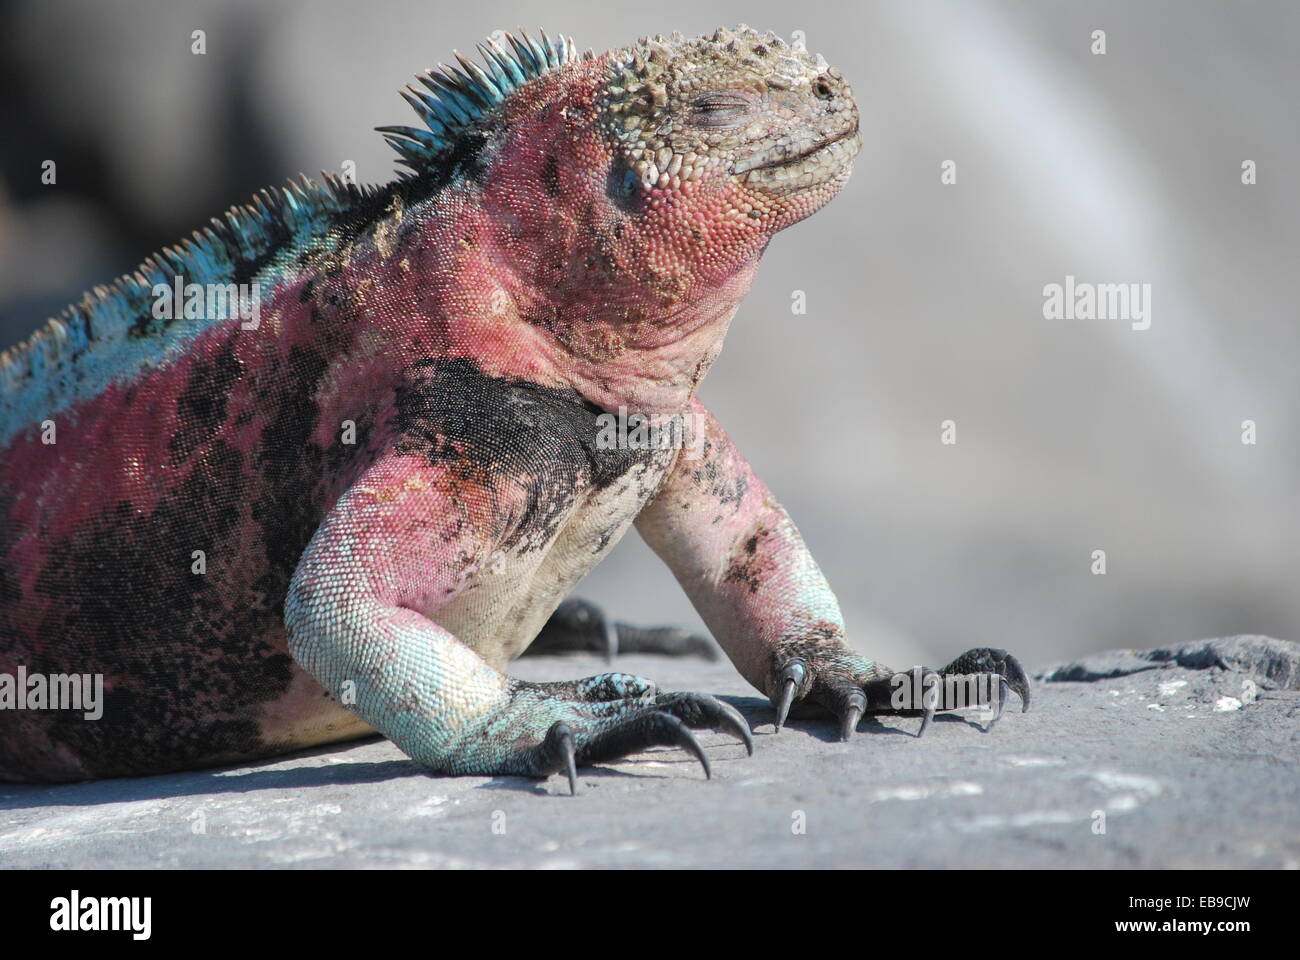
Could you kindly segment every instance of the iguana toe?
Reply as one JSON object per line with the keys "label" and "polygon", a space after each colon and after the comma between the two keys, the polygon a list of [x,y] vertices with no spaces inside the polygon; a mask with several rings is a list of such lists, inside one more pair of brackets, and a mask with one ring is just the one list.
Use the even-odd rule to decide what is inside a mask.
{"label": "iguana toe", "polygon": [[692,730],[708,729],[734,737],[744,743],[748,755],[753,755],[753,738],[748,725],[737,709],[707,694],[688,692],[658,693],[653,681],[627,674],[604,674],[577,681],[527,685],[544,694],[544,702],[562,701],[563,711],[573,719],[552,722],[544,738],[517,769],[540,777],[562,772],[568,775],[571,793],[576,793],[576,766],[618,760],[655,746],[681,747],[693,755],[701,764],[707,778],[711,778],[711,766]]}
{"label": "iguana toe", "polygon": [[538,752],[544,757],[539,764],[544,767],[562,764],[568,778],[571,795],[576,795],[576,778],[575,739],[571,727],[563,721],[558,721],[550,727]]}
{"label": "iguana toe", "polygon": [[1016,692],[1022,702],[1022,713],[1029,709],[1031,696],[1029,681],[1019,661],[1004,650],[995,648],[975,648],[961,655],[941,671],[944,675],[957,674],[985,674],[998,675],[1005,678],[1010,689]]}
{"label": "iguana toe", "polygon": [[621,759],[653,746],[675,746],[687,750],[701,763],[707,780],[711,777],[711,767],[702,747],[687,724],[672,714],[656,710],[649,710],[620,721],[594,734],[578,750],[578,761],[584,764]]}
{"label": "iguana toe", "polygon": [[779,677],[781,692],[779,701],[776,705],[777,715],[775,726],[777,734],[784,725],[799,688],[803,685],[806,674],[806,667],[802,660],[794,660],[782,666]]}
{"label": "iguana toe", "polygon": [[1017,659],[1002,649],[978,648],[967,652],[940,670],[920,667],[893,674],[871,661],[840,648],[808,643],[777,657],[768,687],[776,712],[775,726],[778,733],[793,709],[797,713],[829,713],[839,722],[839,740],[848,741],[865,713],[891,713],[922,716],[917,736],[925,734],[936,712],[974,706],[991,707],[994,712],[985,733],[1002,717],[1009,692],[1014,690],[1022,701],[1022,713],[1030,703],[1030,682]]}
{"label": "iguana toe", "polygon": [[754,751],[752,734],[746,721],[734,707],[707,694],[691,693],[660,694],[656,702],[656,708],[674,715],[695,729],[708,728],[720,733],[728,733],[745,743],[748,755],[752,756]]}
{"label": "iguana toe", "polygon": [[861,691],[857,691],[848,698],[841,719],[840,741],[848,741],[855,730],[864,711],[866,703],[865,698]]}

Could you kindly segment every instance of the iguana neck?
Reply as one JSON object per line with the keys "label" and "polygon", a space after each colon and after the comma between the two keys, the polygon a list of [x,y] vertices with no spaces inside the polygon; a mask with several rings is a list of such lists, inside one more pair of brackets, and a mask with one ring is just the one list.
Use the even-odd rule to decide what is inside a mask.
{"label": "iguana neck", "polygon": [[[486,337],[489,326],[518,344],[518,360],[527,367],[519,372],[538,381],[571,386],[601,409],[651,413],[672,413],[684,410],[721,349],[730,323],[750,287],[760,258],[734,265],[727,276],[709,278],[709,283],[638,279],[630,270],[625,281],[585,284],[553,275],[578,269],[600,255],[585,245],[548,251],[552,262],[525,262],[525,269],[504,270],[508,251],[487,242],[475,259],[485,274],[492,269],[496,288],[483,304],[477,269],[461,270],[453,281],[452,296],[463,303],[473,301],[478,290],[479,315],[466,322]],[[675,284],[675,296],[653,288]]]}
{"label": "iguana neck", "polygon": [[666,211],[661,226],[652,216],[627,217],[615,208],[592,202],[585,191],[566,192],[562,185],[545,196],[547,177],[528,168],[528,160],[544,168],[551,161],[544,151],[531,157],[514,154],[510,162],[517,179],[495,170],[484,188],[473,184],[441,196],[415,243],[429,251],[424,270],[440,314],[462,328],[475,343],[504,340],[516,344],[509,361],[523,377],[571,386],[603,409],[669,413],[683,411],[720,350],[731,320],[750,287],[766,242],[732,246],[726,258],[701,255],[707,245],[683,241],[679,255],[665,256],[662,234],[681,228]]}

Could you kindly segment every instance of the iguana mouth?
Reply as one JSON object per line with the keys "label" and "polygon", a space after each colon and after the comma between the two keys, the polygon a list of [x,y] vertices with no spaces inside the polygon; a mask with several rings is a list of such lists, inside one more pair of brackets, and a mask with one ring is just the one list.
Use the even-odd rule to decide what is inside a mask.
{"label": "iguana mouth", "polygon": [[846,174],[861,146],[861,139],[856,125],[838,136],[774,157],[777,150],[763,151],[736,164],[732,171],[746,186],[777,195],[786,195],[822,185]]}
{"label": "iguana mouth", "polygon": [[812,143],[793,153],[786,153],[787,147],[773,147],[738,161],[733,168],[733,174],[740,175],[760,170],[772,170],[794,166],[825,153],[830,156],[830,152],[839,153],[846,147],[852,147],[851,154],[855,154],[860,146],[857,124],[851,129],[847,130],[837,136]]}

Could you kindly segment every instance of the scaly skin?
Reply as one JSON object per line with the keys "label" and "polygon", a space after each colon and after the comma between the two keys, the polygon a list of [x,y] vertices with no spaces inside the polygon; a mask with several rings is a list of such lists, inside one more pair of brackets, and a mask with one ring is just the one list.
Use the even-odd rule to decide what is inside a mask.
{"label": "scaly skin", "polygon": [[[262,756],[379,731],[432,771],[547,775],[658,744],[682,745],[708,764],[690,729],[719,728],[753,744],[735,709],[702,694],[664,694],[650,681],[617,673],[564,684],[529,684],[503,675],[574,584],[634,523],[679,579],[740,672],[778,705],[778,726],[793,702],[831,710],[850,732],[864,708],[889,708],[881,692],[892,673],[848,648],[837,602],[787,516],[695,396],[772,236],[826,204],[846,180],[859,145],[857,110],[846,82],[819,57],[746,29],[697,40],[657,38],[597,57],[545,38],[483,48],[486,72],[470,63],[421,78],[428,92],[410,92],[425,128],[383,128],[413,172],[382,188],[298,185],[268,194],[74,307],[0,362],[0,672],[104,673],[103,719],[68,712],[0,710],[0,779],[53,780],[150,773]],[[154,320],[148,291],[178,274],[195,283],[258,282],[262,294],[259,326],[213,317]],[[673,449],[602,449],[596,417],[620,409],[657,416],[690,414],[701,458]],[[1000,651],[974,651],[945,671],[1001,673],[1028,699],[1020,666]]]}

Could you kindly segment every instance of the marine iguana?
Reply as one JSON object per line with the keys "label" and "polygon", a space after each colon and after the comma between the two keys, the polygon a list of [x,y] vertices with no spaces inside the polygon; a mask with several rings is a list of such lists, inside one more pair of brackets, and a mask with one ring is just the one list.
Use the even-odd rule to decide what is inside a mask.
{"label": "marine iguana", "polygon": [[[103,674],[102,718],[62,710],[0,709],[0,779],[57,781],[154,773],[260,757],[380,732],[429,770],[450,774],[566,775],[575,789],[575,767],[675,744],[709,764],[691,730],[713,728],[752,744],[751,730],[733,707],[705,694],[662,692],[652,681],[618,672],[562,683],[529,683],[504,675],[573,586],[633,525],[672,570],[737,670],[775,704],[778,731],[793,707],[834,717],[846,739],[865,711],[892,710],[893,672],[847,646],[840,607],[791,520],[695,395],[772,237],[825,205],[846,181],[860,146],[858,110],[846,80],[820,56],[745,27],[695,39],[657,36],[596,57],[563,37],[514,35],[425,74],[404,92],[422,125],[380,128],[409,170],[384,187],[359,187],[331,176],[269,190],[78,303],[0,359],[0,677],[16,675]],[[600,419],[612,413],[677,418],[677,444],[599,444]],[[941,674],[987,673],[1028,707],[1029,685],[1014,656],[983,647],[957,658]],[[172,300],[169,291],[239,290],[256,292],[257,320]],[[927,701],[922,726],[946,701]]]}

